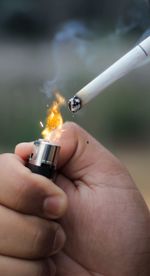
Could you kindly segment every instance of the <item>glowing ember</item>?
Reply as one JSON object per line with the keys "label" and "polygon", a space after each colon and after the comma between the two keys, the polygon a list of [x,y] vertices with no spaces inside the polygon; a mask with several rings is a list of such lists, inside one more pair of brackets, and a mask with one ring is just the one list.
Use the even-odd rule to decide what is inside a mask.
{"label": "glowing ember", "polygon": [[64,98],[58,93],[56,93],[55,96],[56,96],[56,100],[54,101],[52,105],[48,110],[48,112],[46,122],[46,126],[44,130],[42,131],[42,135],[45,140],[49,140],[51,139],[51,135],[54,130],[60,130],[62,127],[63,123],[63,119],[60,111],[60,107],[64,105],[66,103]]}

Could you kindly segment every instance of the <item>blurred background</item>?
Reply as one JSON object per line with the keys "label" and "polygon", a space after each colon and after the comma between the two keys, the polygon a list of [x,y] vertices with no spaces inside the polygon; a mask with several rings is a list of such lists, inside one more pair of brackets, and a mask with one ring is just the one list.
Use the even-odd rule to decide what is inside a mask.
{"label": "blurred background", "polygon": [[[47,108],[53,100],[53,91],[58,89],[67,100],[87,83],[133,47],[141,40],[150,35],[150,4],[148,0],[115,0],[111,2],[107,0],[37,0],[0,0],[0,127],[1,131],[0,144],[0,152],[13,152],[15,146],[18,142],[29,141],[39,138],[41,134],[40,121],[45,121]],[[80,112],[74,116],[65,108],[63,110],[64,120],[71,120],[77,122],[86,129],[122,160],[128,168],[133,178],[142,192],[147,203],[150,207],[150,104],[150,63],[137,69],[129,75],[111,86],[88,105]]]}

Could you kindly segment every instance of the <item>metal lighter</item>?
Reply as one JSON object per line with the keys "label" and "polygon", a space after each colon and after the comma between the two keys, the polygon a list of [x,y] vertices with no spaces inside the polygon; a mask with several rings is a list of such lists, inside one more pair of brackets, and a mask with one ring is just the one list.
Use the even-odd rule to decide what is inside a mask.
{"label": "metal lighter", "polygon": [[35,141],[33,151],[26,165],[33,173],[39,174],[44,176],[55,181],[56,175],[57,164],[60,150],[60,146],[53,144],[50,143],[42,139],[38,139],[40,140]]}

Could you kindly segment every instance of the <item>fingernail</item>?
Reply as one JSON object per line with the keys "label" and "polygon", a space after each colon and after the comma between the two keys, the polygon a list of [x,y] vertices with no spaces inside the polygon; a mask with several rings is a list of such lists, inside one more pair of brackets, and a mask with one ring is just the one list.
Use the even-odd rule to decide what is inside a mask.
{"label": "fingernail", "polygon": [[61,228],[59,227],[57,231],[56,232],[53,244],[52,256],[53,255],[59,251],[64,245],[66,238],[65,234]]}
{"label": "fingernail", "polygon": [[50,198],[45,199],[44,204],[44,212],[47,217],[53,219],[60,217],[64,210],[65,206],[65,201],[63,197],[61,196],[51,196],[53,197],[48,197]]}

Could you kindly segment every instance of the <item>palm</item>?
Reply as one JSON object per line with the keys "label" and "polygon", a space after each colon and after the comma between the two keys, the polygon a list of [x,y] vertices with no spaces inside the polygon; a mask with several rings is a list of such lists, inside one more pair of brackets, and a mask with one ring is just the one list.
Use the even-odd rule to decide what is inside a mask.
{"label": "palm", "polygon": [[[68,195],[69,201],[69,208],[67,214],[61,222],[67,234],[67,240],[65,248],[56,258],[57,270],[57,276],[71,276],[75,275],[82,276],[87,276],[91,275],[96,276],[105,275],[112,276],[137,275],[138,271],[135,271],[135,267],[142,262],[141,254],[143,249],[138,247],[137,245],[141,239],[144,230],[142,224],[144,217],[146,207],[137,189],[126,171],[116,159],[106,151],[104,151],[105,159],[99,159],[96,163],[91,161],[80,169],[74,173],[73,182],[61,175],[58,180],[58,184],[65,190]],[[65,168],[64,173],[69,170]],[[83,164],[83,159],[80,164]]]}

